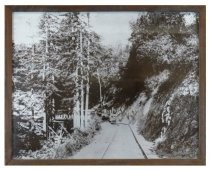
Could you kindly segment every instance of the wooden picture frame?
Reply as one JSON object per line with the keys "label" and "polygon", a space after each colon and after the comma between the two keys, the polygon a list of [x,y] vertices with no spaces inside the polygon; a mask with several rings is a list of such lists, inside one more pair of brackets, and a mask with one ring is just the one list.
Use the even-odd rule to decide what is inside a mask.
{"label": "wooden picture frame", "polygon": [[[5,6],[5,164],[8,165],[205,165],[206,163],[206,6],[180,6],[129,6],[125,5],[115,6],[110,5],[102,6],[90,5],[92,6],[33,6],[22,6],[15,6]],[[13,70],[13,64],[12,59],[13,55],[12,42],[12,30],[13,26],[12,19],[12,12],[51,12],[60,11],[58,12],[67,11],[91,11],[99,12],[122,11],[126,12],[133,11],[163,11],[186,12],[195,12],[199,13],[199,155],[197,159],[129,159],[70,159],[32,160],[23,160],[13,159],[12,154],[13,150],[12,145],[12,100],[13,84],[12,80]]]}

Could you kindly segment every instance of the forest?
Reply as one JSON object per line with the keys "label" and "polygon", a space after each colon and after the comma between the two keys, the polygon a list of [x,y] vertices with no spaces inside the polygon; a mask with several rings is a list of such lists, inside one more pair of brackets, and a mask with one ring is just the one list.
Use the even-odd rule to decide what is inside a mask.
{"label": "forest", "polygon": [[[102,132],[104,122],[109,121],[111,126],[122,122],[126,119],[135,130],[137,134],[153,144],[152,149],[157,158],[196,158],[199,152],[198,147],[198,107],[199,87],[198,66],[199,44],[198,36],[199,20],[197,13],[171,12],[145,12],[140,14],[136,20],[130,23],[131,34],[126,46],[116,46],[112,48],[103,45],[100,35],[96,33],[90,24],[91,13],[67,12],[54,13],[45,11],[40,18],[39,27],[41,40],[31,45],[13,43],[13,157],[19,159],[68,159],[86,146],[93,142],[95,136]],[[187,16],[192,16],[194,20],[190,23],[187,22]]]}

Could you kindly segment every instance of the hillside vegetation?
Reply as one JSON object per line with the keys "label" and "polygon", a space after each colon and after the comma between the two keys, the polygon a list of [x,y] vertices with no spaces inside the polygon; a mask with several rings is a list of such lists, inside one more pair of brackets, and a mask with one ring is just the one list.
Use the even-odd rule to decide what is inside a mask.
{"label": "hillside vegetation", "polygon": [[[116,84],[117,90],[115,97],[114,106],[118,108],[123,108],[125,113],[134,123],[138,124],[138,131],[148,140],[155,142],[155,150],[161,157],[178,158],[196,158],[198,155],[198,109],[199,105],[198,100],[198,93],[199,89],[198,78],[198,56],[199,52],[198,45],[198,21],[197,17],[190,25],[185,22],[185,16],[189,14],[175,13],[164,13],[159,12],[153,13],[148,12],[138,18],[136,22],[132,24],[132,32],[130,40],[132,44],[129,58],[126,66],[121,71],[121,80]],[[126,98],[126,101],[122,101]]]}

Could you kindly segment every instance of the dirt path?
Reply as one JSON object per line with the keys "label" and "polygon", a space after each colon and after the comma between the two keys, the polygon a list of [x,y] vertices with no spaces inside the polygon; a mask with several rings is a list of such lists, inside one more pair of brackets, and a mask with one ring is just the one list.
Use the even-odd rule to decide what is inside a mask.
{"label": "dirt path", "polygon": [[71,158],[76,159],[145,159],[145,157],[142,153],[141,149],[139,148],[138,144],[133,135],[131,130],[128,125],[123,124],[119,124],[113,125],[107,122],[106,123],[102,123],[102,128],[99,134],[96,135],[92,143],[82,149]]}

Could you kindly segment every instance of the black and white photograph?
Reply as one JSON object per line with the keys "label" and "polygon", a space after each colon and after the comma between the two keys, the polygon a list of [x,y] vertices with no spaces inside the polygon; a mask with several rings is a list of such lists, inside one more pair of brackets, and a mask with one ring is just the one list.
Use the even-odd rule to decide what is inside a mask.
{"label": "black and white photograph", "polygon": [[200,154],[199,145],[199,37],[199,13],[194,11],[140,11],[60,11],[56,12],[46,11],[20,11],[12,12],[12,143],[12,157],[16,160],[81,159],[198,159]]}

